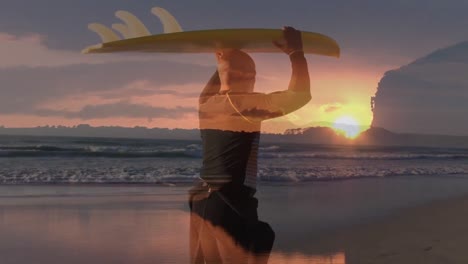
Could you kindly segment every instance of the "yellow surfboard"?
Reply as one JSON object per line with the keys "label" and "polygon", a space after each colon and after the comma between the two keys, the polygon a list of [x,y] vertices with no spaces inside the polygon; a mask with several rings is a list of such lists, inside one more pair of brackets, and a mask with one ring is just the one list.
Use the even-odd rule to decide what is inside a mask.
{"label": "yellow surfboard", "polygon": [[[213,52],[218,49],[229,48],[241,49],[246,52],[253,53],[276,53],[282,51],[272,43],[274,40],[281,41],[283,35],[283,31],[279,29],[215,29],[211,30],[190,31],[160,34],[126,39],[107,42],[86,48],[82,53],[102,53],[125,52],[151,52],[174,53],[198,53]],[[337,57],[340,55],[340,48],[336,41],[325,35],[317,33],[302,31],[303,45],[305,53]]]}
{"label": "yellow surfboard", "polygon": [[[274,53],[282,51],[273,44],[273,41],[280,41],[283,37],[283,31],[279,29],[219,29],[192,31],[184,31],[174,16],[165,9],[160,7],[155,7],[150,10],[154,15],[158,17],[164,28],[164,33],[153,35],[139,18],[130,12],[122,10],[116,11],[115,16],[122,22],[113,24],[111,27],[98,23],[92,23],[88,25],[88,28],[100,36],[102,43],[84,49],[83,53],[141,52],[197,53],[214,52],[219,49],[224,49],[231,48],[244,50],[246,52]],[[329,37],[322,34],[302,31],[303,44],[305,53],[339,57],[340,53],[340,49],[336,41]]]}

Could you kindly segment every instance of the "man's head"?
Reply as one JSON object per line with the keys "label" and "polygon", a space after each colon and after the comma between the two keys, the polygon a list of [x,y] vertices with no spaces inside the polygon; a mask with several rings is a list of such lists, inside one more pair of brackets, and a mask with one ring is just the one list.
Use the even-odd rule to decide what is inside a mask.
{"label": "man's head", "polygon": [[255,68],[255,64],[252,58],[246,53],[240,50],[236,49],[224,49],[216,52],[216,55],[218,63],[218,71],[220,78],[223,91],[228,89],[234,92],[252,92],[254,87],[255,81],[256,72]]}

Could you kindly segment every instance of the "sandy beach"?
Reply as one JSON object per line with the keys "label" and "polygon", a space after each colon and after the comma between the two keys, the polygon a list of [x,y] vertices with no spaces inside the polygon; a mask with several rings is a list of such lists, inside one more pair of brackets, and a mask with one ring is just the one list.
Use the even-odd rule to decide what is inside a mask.
{"label": "sandy beach", "polygon": [[[468,180],[463,177],[444,178],[440,177],[402,177],[383,179],[362,179],[339,182],[312,183],[299,186],[262,186],[258,192],[260,218],[270,223],[276,233],[274,249],[269,263],[317,264],[372,263],[468,263],[468,257],[464,250],[468,238],[468,213]],[[188,213],[186,203],[186,187],[136,186],[0,186],[0,248],[1,264],[33,263],[188,263]]]}
{"label": "sandy beach", "polygon": [[[373,222],[317,238],[313,252],[319,255],[326,255],[336,251],[338,256],[340,251],[345,257],[345,263],[457,263],[468,263],[468,254],[465,249],[468,242],[468,196],[455,198],[434,202],[421,206],[399,210],[390,216]],[[343,263],[330,261],[325,263]]]}

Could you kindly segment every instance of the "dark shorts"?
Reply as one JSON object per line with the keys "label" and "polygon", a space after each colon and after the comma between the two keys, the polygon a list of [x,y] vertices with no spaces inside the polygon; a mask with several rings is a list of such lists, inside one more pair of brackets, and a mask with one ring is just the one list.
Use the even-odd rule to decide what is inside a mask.
{"label": "dark shorts", "polygon": [[[257,213],[258,201],[253,195],[252,189],[242,186],[227,185],[217,190],[210,191],[208,186],[199,183],[189,191],[190,196],[189,203],[191,211],[191,247],[192,263],[204,263],[194,261],[194,259],[206,257],[207,254],[214,255],[218,254],[220,256],[211,256],[214,260],[222,255],[222,250],[217,250],[220,244],[224,244],[228,245],[234,244],[244,251],[254,255],[259,254],[268,255],[271,251],[274,240],[274,232],[267,223],[259,221]],[[229,250],[229,252],[234,252],[237,250]],[[203,248],[209,248],[208,252]]]}

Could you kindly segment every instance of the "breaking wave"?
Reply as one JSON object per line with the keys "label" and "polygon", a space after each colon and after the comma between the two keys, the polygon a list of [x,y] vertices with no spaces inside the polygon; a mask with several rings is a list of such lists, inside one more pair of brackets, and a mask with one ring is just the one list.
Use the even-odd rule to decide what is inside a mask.
{"label": "breaking wave", "polygon": [[[149,140],[87,138],[66,138],[0,137],[0,184],[73,184],[77,183],[90,184],[189,184],[199,177],[202,154],[202,146],[200,141]],[[468,175],[468,149],[446,149],[403,147],[360,147],[262,143],[259,150],[259,162],[258,175],[259,181],[275,183],[286,182],[328,181],[368,177],[427,176]]]}
{"label": "breaking wave", "polygon": [[120,158],[147,158],[151,157],[170,158],[201,158],[201,150],[200,146],[192,144],[184,147],[168,147],[146,148],[142,147],[136,148],[121,146],[111,146],[107,147],[99,146],[71,147],[63,147],[43,145],[31,146],[0,146],[0,157],[7,157],[11,158],[18,157],[97,157]]}
{"label": "breaking wave", "polygon": [[[100,146],[66,147],[47,145],[9,146],[0,146],[0,158],[3,157],[13,158],[18,157],[97,157],[120,158],[202,158],[202,150],[201,145],[197,144],[188,144],[190,145],[173,147],[169,146],[144,147],[140,146],[136,147],[120,146]],[[296,152],[291,149],[284,148],[274,145],[270,146],[262,146],[259,150],[259,157],[266,159],[284,158],[299,159],[330,159],[328,160],[341,159],[374,160],[408,160],[431,159],[441,160],[462,159],[468,160],[468,153],[464,152],[456,153],[408,153],[395,151],[395,152],[349,151],[323,151],[316,152],[312,151]]]}
{"label": "breaking wave", "polygon": [[[164,167],[161,163],[161,166],[154,166],[138,168],[134,167],[115,167],[92,168],[84,167],[40,168],[36,167],[32,168],[17,168],[13,169],[5,168],[0,168],[0,184],[70,184],[83,183],[90,184],[94,183],[101,184],[133,184],[137,183],[144,184],[186,184],[191,183],[199,177],[199,168],[195,166],[177,167]],[[258,176],[260,181],[267,182],[290,182],[329,181],[368,177],[370,178],[381,177],[408,176],[435,176],[458,175],[468,175],[468,168],[463,166],[455,167],[434,167],[430,168],[420,167],[394,168],[350,167],[343,168],[326,166],[322,167],[299,168],[283,167],[267,167],[263,166],[259,168]]]}

